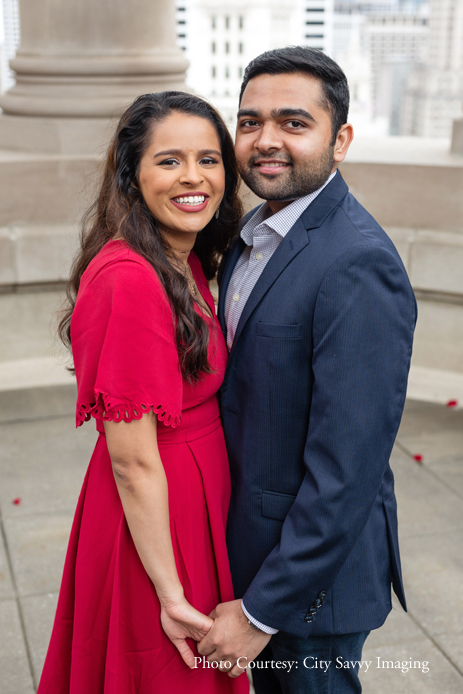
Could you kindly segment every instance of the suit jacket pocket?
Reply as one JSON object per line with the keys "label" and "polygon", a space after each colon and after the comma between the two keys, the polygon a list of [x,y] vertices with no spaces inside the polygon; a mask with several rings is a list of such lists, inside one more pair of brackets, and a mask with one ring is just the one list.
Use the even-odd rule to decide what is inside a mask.
{"label": "suit jacket pocket", "polygon": [[297,339],[301,337],[301,324],[272,324],[259,321],[256,324],[256,335],[261,337],[283,339]]}
{"label": "suit jacket pocket", "polygon": [[296,497],[293,495],[268,491],[262,490],[262,513],[263,517],[284,521]]}

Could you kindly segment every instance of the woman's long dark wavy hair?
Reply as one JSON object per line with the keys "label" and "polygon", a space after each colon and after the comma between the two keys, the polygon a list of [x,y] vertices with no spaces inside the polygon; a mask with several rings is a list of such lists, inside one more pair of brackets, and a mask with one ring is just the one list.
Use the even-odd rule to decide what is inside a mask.
{"label": "woman's long dark wavy hair", "polygon": [[182,92],[170,91],[143,95],[137,98],[122,116],[108,151],[101,188],[98,197],[83,218],[80,250],[73,264],[67,290],[68,305],[59,324],[59,334],[66,346],[71,347],[71,320],[82,275],[91,261],[108,241],[116,235],[121,236],[132,249],[146,259],[157,273],[169,299],[176,321],[176,341],[181,371],[184,378],[191,382],[197,381],[203,374],[211,371],[207,356],[209,329],[201,313],[196,311],[185,275],[169,261],[170,248],[160,229],[156,220],[149,210],[137,185],[140,162],[150,143],[154,126],[175,112],[203,118],[212,123],[219,138],[225,172],[225,191],[220,206],[218,218],[214,217],[197,236],[194,248],[207,279],[212,279],[216,274],[221,257],[237,232],[242,209],[238,194],[239,179],[232,140],[224,121],[212,106],[198,97]]}

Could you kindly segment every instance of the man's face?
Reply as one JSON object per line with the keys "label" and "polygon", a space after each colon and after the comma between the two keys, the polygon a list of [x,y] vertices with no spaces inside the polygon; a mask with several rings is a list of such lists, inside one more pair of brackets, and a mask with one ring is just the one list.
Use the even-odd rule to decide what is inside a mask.
{"label": "man's face", "polygon": [[335,168],[335,148],[332,144],[332,124],[331,115],[324,104],[321,82],[315,77],[299,73],[275,75],[264,74],[251,79],[244,92],[238,115],[236,139],[236,155],[241,176],[250,189],[258,196],[274,203],[271,207],[277,211],[293,200],[313,192],[322,186]]}

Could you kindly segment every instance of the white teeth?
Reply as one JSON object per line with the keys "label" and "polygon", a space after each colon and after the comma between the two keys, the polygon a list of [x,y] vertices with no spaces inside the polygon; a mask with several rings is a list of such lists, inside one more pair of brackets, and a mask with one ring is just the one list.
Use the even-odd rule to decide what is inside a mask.
{"label": "white teeth", "polygon": [[186,197],[182,197],[174,198],[174,201],[180,204],[184,204],[192,206],[198,205],[204,203],[205,199],[206,199],[205,196],[190,196]]}

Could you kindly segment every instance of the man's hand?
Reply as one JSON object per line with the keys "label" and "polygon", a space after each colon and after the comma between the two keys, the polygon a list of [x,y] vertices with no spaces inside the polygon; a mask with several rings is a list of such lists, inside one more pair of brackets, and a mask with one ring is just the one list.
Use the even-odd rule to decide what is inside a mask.
{"label": "man's hand", "polygon": [[215,620],[209,632],[198,645],[198,650],[201,655],[206,656],[209,662],[222,662],[220,669],[227,671],[230,677],[237,677],[244,672],[247,665],[257,657],[270,640],[271,635],[257,630],[251,627],[241,607],[241,600],[235,600],[230,602],[219,604],[209,616]]}

